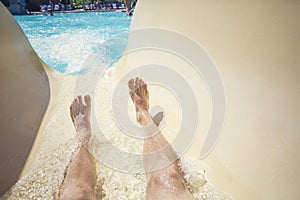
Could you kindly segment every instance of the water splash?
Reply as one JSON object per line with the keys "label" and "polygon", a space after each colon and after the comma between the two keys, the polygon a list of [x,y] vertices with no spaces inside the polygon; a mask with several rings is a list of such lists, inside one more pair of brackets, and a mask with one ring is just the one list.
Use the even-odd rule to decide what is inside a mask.
{"label": "water splash", "polygon": [[34,49],[43,61],[56,70],[63,73],[72,74],[79,74],[83,72],[82,69],[89,66],[83,66],[91,53],[97,54],[102,63],[107,63],[109,67],[118,60],[125,48],[127,41],[128,33],[131,19],[126,17],[123,13],[74,13],[70,14],[57,14],[53,17],[37,16],[14,16],[24,31]]}

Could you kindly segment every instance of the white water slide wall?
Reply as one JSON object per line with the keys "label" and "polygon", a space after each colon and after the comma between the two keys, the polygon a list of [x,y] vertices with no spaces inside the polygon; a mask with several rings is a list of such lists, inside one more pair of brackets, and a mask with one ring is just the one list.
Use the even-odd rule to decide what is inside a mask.
{"label": "white water slide wall", "polygon": [[[225,119],[221,137],[212,152],[202,160],[208,165],[207,175],[210,181],[221,190],[235,199],[300,199],[300,170],[300,68],[300,1],[265,0],[243,1],[234,0],[226,1],[210,0],[172,1],[150,0],[142,0],[138,2],[132,23],[132,29],[153,27],[175,31],[191,39],[204,49],[215,65],[223,82],[225,93]],[[190,66],[176,58],[171,58],[162,51],[157,54],[157,49],[153,56],[137,52],[128,56],[127,66],[151,63],[165,64],[175,69],[185,77],[193,89],[198,92],[199,113],[201,121],[199,129],[200,138],[198,137],[187,153],[196,157],[200,156],[200,152],[210,125],[212,109],[211,97],[209,93],[201,92],[203,88],[209,87],[202,82],[208,77],[202,77],[202,81],[197,82],[193,70],[189,71]],[[145,43],[154,36],[146,35],[141,40]],[[196,53],[191,50],[190,55],[197,57]],[[164,103],[164,99],[158,96],[159,102]],[[172,43],[179,43],[184,41],[180,39]],[[186,47],[185,42],[178,46]]]}

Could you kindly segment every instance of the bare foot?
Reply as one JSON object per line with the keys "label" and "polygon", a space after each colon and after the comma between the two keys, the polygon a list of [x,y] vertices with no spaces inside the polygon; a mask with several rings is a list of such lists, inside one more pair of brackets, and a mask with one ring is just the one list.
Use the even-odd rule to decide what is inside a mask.
{"label": "bare foot", "polygon": [[132,79],[131,78],[128,82],[128,86],[130,91],[130,94],[131,98],[135,105],[136,111],[136,116],[137,120],[141,125],[145,125],[151,121],[151,117],[148,111],[149,109],[149,93],[147,88],[147,84],[145,84],[143,80],[137,77],[138,78]]}
{"label": "bare foot", "polygon": [[87,146],[89,139],[91,135],[90,115],[91,113],[91,99],[89,95],[85,96],[84,95],[84,100],[85,104],[83,103],[82,98],[83,97],[79,96],[75,99],[73,100],[71,105],[70,108],[70,115],[72,119],[74,125],[78,134],[79,138],[83,145]]}

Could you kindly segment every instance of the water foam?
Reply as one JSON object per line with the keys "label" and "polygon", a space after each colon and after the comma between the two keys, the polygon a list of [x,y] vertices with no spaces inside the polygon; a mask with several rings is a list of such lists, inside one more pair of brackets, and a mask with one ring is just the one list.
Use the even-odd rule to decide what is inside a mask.
{"label": "water foam", "polygon": [[[68,14],[56,14],[52,17],[38,16],[14,16],[24,31],[34,49],[43,61],[51,67],[60,72],[70,74],[78,74],[82,72],[82,68],[87,66],[83,66],[88,58],[89,55],[96,52],[99,57],[106,57],[105,62],[109,61],[109,65],[115,62],[120,56],[120,51],[110,51],[110,49],[121,49],[122,53],[125,47],[131,19],[125,17],[125,15],[121,13],[72,13]],[[103,48],[105,41],[107,45]]]}

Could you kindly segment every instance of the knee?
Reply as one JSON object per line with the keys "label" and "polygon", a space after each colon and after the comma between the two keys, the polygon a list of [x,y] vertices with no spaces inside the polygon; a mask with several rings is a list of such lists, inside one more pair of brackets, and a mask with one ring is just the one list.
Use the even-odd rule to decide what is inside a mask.
{"label": "knee", "polygon": [[180,172],[177,170],[173,168],[169,168],[171,169],[161,170],[163,171],[153,173],[149,178],[147,185],[147,190],[151,190],[151,188],[159,188],[171,190],[185,190],[185,187],[184,180]]}

